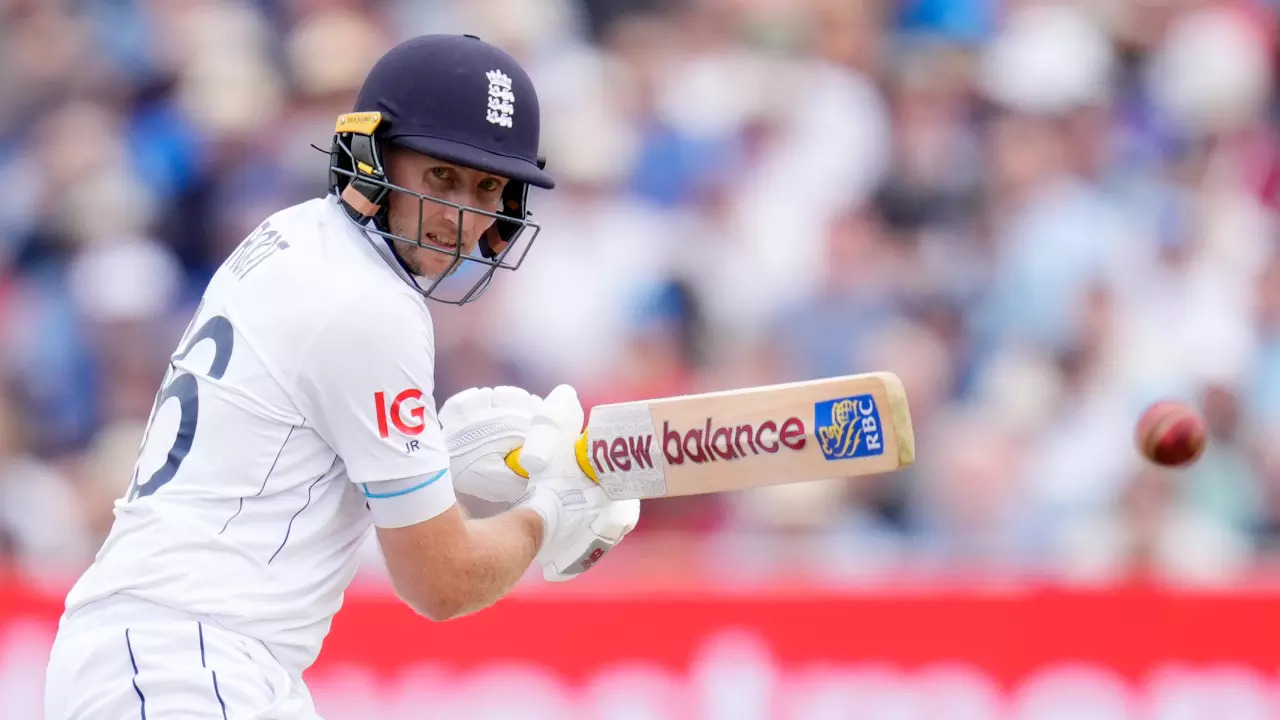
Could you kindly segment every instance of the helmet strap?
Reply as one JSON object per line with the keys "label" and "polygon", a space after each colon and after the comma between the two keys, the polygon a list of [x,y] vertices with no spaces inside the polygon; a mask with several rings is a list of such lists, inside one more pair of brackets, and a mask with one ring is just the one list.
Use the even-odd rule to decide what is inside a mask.
{"label": "helmet strap", "polygon": [[376,216],[380,210],[381,206],[372,202],[351,183],[341,192],[341,198],[344,204],[352,211],[357,214],[362,218],[371,218]]}

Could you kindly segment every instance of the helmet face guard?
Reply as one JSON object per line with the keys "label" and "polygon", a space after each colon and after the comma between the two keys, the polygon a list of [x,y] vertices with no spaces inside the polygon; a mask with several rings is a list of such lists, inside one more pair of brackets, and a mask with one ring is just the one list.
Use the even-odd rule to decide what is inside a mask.
{"label": "helmet face guard", "polygon": [[[518,269],[541,228],[527,219],[528,183],[510,178],[504,189],[499,210],[493,211],[455,203],[413,191],[388,181],[376,131],[388,123],[380,112],[347,113],[338,118],[330,153],[329,188],[338,195],[349,219],[366,233],[377,235],[391,243],[402,243],[453,258],[446,269],[434,278],[417,276],[397,258],[395,268],[412,287],[426,298],[444,303],[461,305],[476,299],[486,290],[496,271]],[[423,221],[427,214],[427,203],[448,208],[455,214],[456,235],[452,250],[423,243]],[[390,193],[402,193],[418,202],[418,219],[413,237],[393,234],[388,217]],[[469,213],[489,219],[489,225],[482,235],[473,254],[463,254],[463,223]]]}

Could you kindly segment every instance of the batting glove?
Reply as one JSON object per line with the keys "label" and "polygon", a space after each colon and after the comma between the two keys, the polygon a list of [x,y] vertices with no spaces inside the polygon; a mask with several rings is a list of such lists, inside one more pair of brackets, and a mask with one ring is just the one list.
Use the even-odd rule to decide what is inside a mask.
{"label": "batting glove", "polygon": [[439,416],[451,462],[451,471],[456,493],[492,503],[512,504],[528,492],[528,481],[511,470],[504,462],[506,455],[523,443],[534,412],[542,400],[522,389],[506,386],[467,389],[449,398],[440,409]]}
{"label": "batting glove", "polygon": [[543,520],[543,542],[535,560],[542,565],[544,578],[554,582],[567,581],[588,570],[635,528],[640,514],[640,500],[613,501],[579,468],[574,448],[583,426],[584,414],[575,390],[566,384],[552,390],[532,417],[520,456],[520,463],[530,476],[529,494],[516,505],[532,508]]}

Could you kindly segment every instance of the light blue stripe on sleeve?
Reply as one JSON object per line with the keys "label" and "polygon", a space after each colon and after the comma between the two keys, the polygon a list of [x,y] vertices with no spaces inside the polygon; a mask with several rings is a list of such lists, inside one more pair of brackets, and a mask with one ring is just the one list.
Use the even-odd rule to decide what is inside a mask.
{"label": "light blue stripe on sleeve", "polygon": [[441,478],[449,471],[447,467],[427,477],[421,482],[411,487],[393,492],[379,493],[370,492],[367,484],[360,485],[366,498],[383,499],[406,495],[428,486]]}

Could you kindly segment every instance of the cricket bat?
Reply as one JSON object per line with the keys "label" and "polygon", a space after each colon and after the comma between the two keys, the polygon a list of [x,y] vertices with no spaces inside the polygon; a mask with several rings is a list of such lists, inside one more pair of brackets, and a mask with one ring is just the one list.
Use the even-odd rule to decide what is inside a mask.
{"label": "cricket bat", "polygon": [[[905,390],[899,378],[891,372],[875,372],[807,381],[595,406],[591,410],[586,429],[576,444],[577,464],[614,499],[653,498],[717,493],[770,485],[891,472],[914,462],[914,437]],[[506,457],[507,466],[524,477],[517,448]]]}

